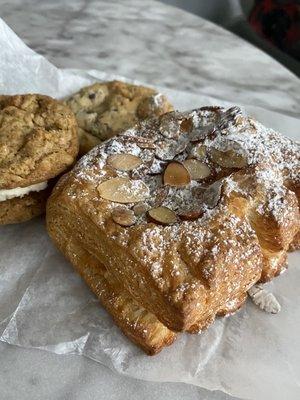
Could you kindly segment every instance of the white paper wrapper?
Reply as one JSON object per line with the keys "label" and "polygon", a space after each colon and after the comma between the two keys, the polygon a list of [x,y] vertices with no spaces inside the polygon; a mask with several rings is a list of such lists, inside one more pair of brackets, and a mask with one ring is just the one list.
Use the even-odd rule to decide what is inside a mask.
{"label": "white paper wrapper", "polygon": [[[250,302],[234,316],[217,320],[208,330],[199,335],[181,335],[174,345],[152,358],[146,356],[123,336],[93,295],[69,264],[50,242],[42,219],[36,219],[28,223],[0,228],[0,340],[19,346],[43,349],[61,354],[78,354],[87,356],[123,374],[144,380],[192,383],[207,389],[218,389],[233,395],[249,399],[300,399],[300,290],[299,252],[291,254],[289,258],[290,271],[277,279],[269,285],[281,304],[283,310],[277,315],[269,315],[259,310]],[[0,19],[0,92],[7,94],[38,92],[61,98],[98,79],[120,78],[103,72],[89,71],[59,70],[42,57],[31,51]],[[247,105],[247,111],[264,123],[296,139],[298,124],[296,119]],[[167,95],[179,110],[188,109],[209,104],[227,104],[202,95],[195,95],[158,88]]]}

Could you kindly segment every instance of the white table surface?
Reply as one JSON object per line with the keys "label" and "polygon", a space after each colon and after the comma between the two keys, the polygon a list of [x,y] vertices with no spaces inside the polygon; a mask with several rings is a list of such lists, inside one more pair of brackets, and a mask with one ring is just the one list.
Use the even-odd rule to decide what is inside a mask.
{"label": "white table surface", "polygon": [[[98,0],[54,0],[50,2],[35,0],[12,0],[1,2],[0,15],[21,38],[34,50],[44,55],[58,67],[102,70],[140,80],[145,83],[205,94],[240,104],[254,105],[296,117],[300,115],[300,83],[299,79],[267,55],[241,39],[203,19],[174,8],[149,0],[126,0],[120,1]],[[118,375],[91,360],[78,356],[61,356],[40,351],[23,349],[0,343],[0,399],[12,400],[59,399],[123,399],[173,399],[229,400],[234,398],[218,392],[213,393],[185,384],[162,384],[139,381]]]}

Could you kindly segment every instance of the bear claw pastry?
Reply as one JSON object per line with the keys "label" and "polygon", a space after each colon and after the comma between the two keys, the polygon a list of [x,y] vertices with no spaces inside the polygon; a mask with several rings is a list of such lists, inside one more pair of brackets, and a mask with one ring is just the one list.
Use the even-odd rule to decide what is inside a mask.
{"label": "bear claw pastry", "polygon": [[[175,339],[169,333],[183,331],[195,333],[204,329],[219,315],[231,314],[244,304],[248,290],[257,282],[268,281],[286,269],[286,254],[300,227],[299,207],[300,165],[298,144],[244,115],[239,108],[205,107],[186,113],[174,112],[146,120],[97,147],[79,161],[73,170],[61,178],[47,203],[47,230],[57,246],[73,264],[112,315],[125,334],[150,354],[156,353]],[[109,277],[112,287],[120,288],[123,305],[132,301],[139,310],[161,322],[154,327],[160,332],[152,346],[135,326],[133,310],[129,307],[121,310],[112,309],[115,300],[107,301],[110,289],[103,287],[102,278],[92,275],[100,270]],[[125,319],[130,321],[129,325],[119,322]],[[89,273],[89,260],[94,260]]]}
{"label": "bear claw pastry", "polygon": [[78,122],[79,129],[80,153],[84,154],[101,142],[133,126],[138,122],[146,118],[160,115],[173,110],[172,106],[166,98],[166,97],[150,88],[118,81],[113,81],[109,82],[98,82],[83,88],[78,92],[69,97],[66,102],[75,114]]}
{"label": "bear claw pastry", "polygon": [[43,213],[45,209],[46,198],[52,185],[51,180],[63,172],[75,161],[78,150],[77,125],[75,117],[69,108],[50,97],[36,94],[10,96],[4,95],[0,96],[0,225],[25,221]]}

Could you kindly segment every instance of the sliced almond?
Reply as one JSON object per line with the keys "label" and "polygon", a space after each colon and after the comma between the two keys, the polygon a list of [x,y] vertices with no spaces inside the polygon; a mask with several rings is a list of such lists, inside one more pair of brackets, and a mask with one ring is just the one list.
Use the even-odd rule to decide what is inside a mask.
{"label": "sliced almond", "polygon": [[242,168],[246,166],[247,166],[247,161],[245,157],[241,154],[238,153],[233,150],[221,151],[214,148],[212,148],[210,153],[211,157],[212,160],[219,165],[226,168]]}
{"label": "sliced almond", "polygon": [[196,158],[202,160],[203,160],[206,158],[207,154],[207,149],[205,145],[201,144],[193,146],[190,153],[190,157],[192,158]]}
{"label": "sliced almond", "polygon": [[179,187],[188,185],[190,183],[191,179],[189,172],[185,166],[179,162],[173,161],[168,164],[164,172],[163,179],[164,184],[167,185]]}
{"label": "sliced almond", "polygon": [[187,132],[187,133],[192,131],[193,127],[194,127],[193,122],[191,118],[187,118],[189,119],[185,119],[181,122],[180,127],[183,132]]}
{"label": "sliced almond", "polygon": [[131,226],[134,224],[136,219],[133,211],[129,209],[119,208],[115,208],[112,212],[112,219],[118,224],[122,226],[127,226],[125,227]]}
{"label": "sliced almond", "polygon": [[201,180],[207,178],[211,173],[211,172],[208,166],[200,161],[196,159],[188,159],[184,161],[183,160],[183,164],[188,171],[190,175],[192,180]]}
{"label": "sliced almond", "polygon": [[153,208],[148,211],[148,216],[149,214],[150,219],[157,223],[164,225],[168,225],[173,224],[177,222],[177,217],[175,213],[170,209],[168,207],[160,206],[162,207]]}
{"label": "sliced almond", "polygon": [[203,202],[210,208],[214,208],[218,203],[220,199],[222,194],[222,190],[223,182],[222,180],[219,180],[208,186],[203,195]]}
{"label": "sliced almond", "polygon": [[118,177],[105,181],[98,185],[98,191],[101,197],[107,200],[120,203],[134,203],[138,202],[143,201],[149,196],[149,189],[147,185],[143,181],[139,180],[131,180],[128,178],[123,178]]}
{"label": "sliced almond", "polygon": [[165,114],[161,117],[159,130],[162,135],[166,138],[171,139],[178,139],[180,135],[180,127],[179,122],[176,118],[175,114],[172,111],[171,113],[167,113]]}
{"label": "sliced almond", "polygon": [[202,216],[203,212],[203,210],[199,210],[201,209],[197,210],[188,210],[179,212],[179,217],[183,220],[193,220],[197,219]]}
{"label": "sliced almond", "polygon": [[133,211],[136,216],[139,216],[144,214],[148,211],[149,207],[147,204],[141,202],[141,203],[136,204],[133,208]]}
{"label": "sliced almond", "polygon": [[114,168],[118,170],[125,171],[130,171],[136,168],[140,165],[142,164],[142,160],[137,156],[130,154],[112,154],[114,155],[110,155],[107,159],[107,164]]}
{"label": "sliced almond", "polygon": [[220,120],[218,124],[218,128],[221,130],[223,130],[227,129],[232,126],[236,126],[237,125],[236,121],[237,117],[242,117],[243,119],[243,115],[241,110],[239,107],[235,106],[228,109],[221,114]]}
{"label": "sliced almond", "polygon": [[190,141],[195,143],[203,140],[207,137],[209,137],[211,133],[212,133],[214,129],[214,125],[212,124],[207,124],[209,125],[199,127],[192,130],[192,131],[190,134]]}

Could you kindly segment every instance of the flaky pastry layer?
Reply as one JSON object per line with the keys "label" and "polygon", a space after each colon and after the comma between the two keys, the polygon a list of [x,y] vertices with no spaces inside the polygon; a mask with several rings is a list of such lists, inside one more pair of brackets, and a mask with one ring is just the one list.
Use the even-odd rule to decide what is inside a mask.
{"label": "flaky pastry layer", "polygon": [[[47,207],[47,224],[49,233],[58,246],[79,270],[84,269],[80,261],[74,261],[79,253],[83,251],[100,261],[116,285],[124,290],[138,306],[155,316],[170,331],[198,332],[207,327],[217,315],[229,313],[242,304],[249,288],[258,281],[270,280],[285,269],[287,251],[299,229],[298,189],[299,185],[299,146],[244,115],[236,108],[226,110],[212,106],[186,113],[171,113],[142,123],[96,148],[79,162],[75,169],[62,178],[54,190]],[[74,237],[77,244],[72,258],[67,250],[69,237]],[[131,338],[129,327],[122,330]]]}

